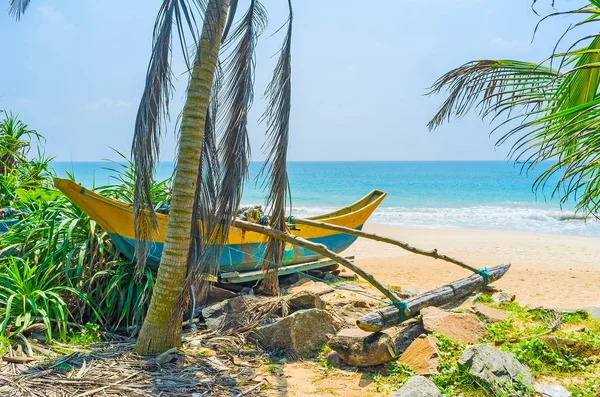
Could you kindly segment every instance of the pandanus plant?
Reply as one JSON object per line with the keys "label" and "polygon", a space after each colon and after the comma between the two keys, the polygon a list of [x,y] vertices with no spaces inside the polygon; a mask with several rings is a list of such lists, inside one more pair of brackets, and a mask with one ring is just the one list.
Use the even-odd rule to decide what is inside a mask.
{"label": "pandanus plant", "polygon": [[[534,181],[534,190],[542,190],[557,175],[559,181],[552,187],[552,195],[560,196],[561,204],[574,198],[577,210],[597,218],[600,208],[600,98],[599,94],[600,76],[600,33],[588,33],[600,20],[600,0],[592,0],[589,4],[574,10],[560,11],[547,15],[540,21],[559,16],[569,16],[578,18],[559,39],[553,53],[545,60],[538,62],[528,62],[511,60],[479,60],[470,62],[448,72],[433,84],[430,94],[447,93],[447,97],[429,124],[429,129],[434,129],[452,118],[459,118],[472,110],[483,119],[489,118],[495,126],[493,130],[506,129],[496,145],[511,143],[509,157],[522,162],[526,169],[542,164],[547,169]],[[572,43],[566,43],[567,37],[572,37],[574,32],[576,36]]]}
{"label": "pandanus plant", "polygon": [[[157,221],[151,197],[151,184],[160,151],[160,142],[170,110],[169,101],[172,94],[171,58],[174,39],[178,41],[189,70],[187,97],[182,114],[178,137],[178,152],[173,180],[171,202],[165,242],[151,303],[137,341],[136,350],[141,353],[160,352],[181,343],[182,320],[190,286],[197,283],[205,293],[218,270],[219,245],[224,242],[241,199],[244,183],[247,179],[250,154],[248,135],[248,113],[253,101],[256,43],[267,24],[267,12],[258,0],[250,0],[245,14],[237,21],[238,0],[163,0],[155,23],[152,50],[146,77],[146,82],[136,119],[132,151],[136,175],[134,198],[134,213],[137,245],[136,254],[138,274],[143,275],[147,245]],[[289,0],[284,3],[289,9],[286,33],[272,80],[266,90],[268,105],[263,117],[267,124],[268,156],[261,174],[267,178],[267,206],[270,210],[270,226],[279,230],[285,230],[289,187],[286,163],[291,99],[291,54],[292,8]],[[277,264],[283,260],[284,244],[270,238],[265,249],[263,268],[266,276],[261,287],[272,294],[278,291]],[[9,11],[17,20],[30,5],[30,0],[9,0]]]}

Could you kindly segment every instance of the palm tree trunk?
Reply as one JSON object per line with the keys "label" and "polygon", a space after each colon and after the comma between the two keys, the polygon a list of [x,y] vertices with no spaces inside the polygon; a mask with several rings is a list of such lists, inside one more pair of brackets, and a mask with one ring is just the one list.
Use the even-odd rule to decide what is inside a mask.
{"label": "palm tree trunk", "polygon": [[187,273],[187,262],[190,245],[194,200],[197,183],[197,176],[201,156],[207,110],[227,12],[230,0],[210,0],[207,9],[199,48],[193,68],[184,109],[180,135],[179,148],[164,248],[153,294],[148,312],[140,332],[136,345],[136,351],[141,354],[149,354],[158,353],[181,345],[183,306],[178,302]]}

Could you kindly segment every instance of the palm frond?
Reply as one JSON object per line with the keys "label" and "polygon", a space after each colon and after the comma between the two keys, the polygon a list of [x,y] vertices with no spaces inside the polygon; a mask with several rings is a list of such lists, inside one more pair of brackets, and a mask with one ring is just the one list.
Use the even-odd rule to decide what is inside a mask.
{"label": "palm frond", "polygon": [[194,12],[202,12],[203,1],[198,0],[164,0],[159,11],[155,24],[152,51],[147,73],[145,87],[140,103],[136,119],[132,149],[132,156],[135,164],[136,182],[134,197],[134,215],[136,246],[137,274],[142,275],[146,259],[147,243],[151,240],[152,230],[157,227],[156,215],[153,207],[150,188],[156,164],[159,158],[160,148],[160,140],[165,123],[169,116],[169,102],[172,90],[171,49],[174,23],[178,32],[185,58],[189,59],[185,42],[185,32],[190,31],[194,40],[197,40]]}
{"label": "palm frond", "polygon": [[[429,123],[429,128],[434,128],[453,116],[460,117],[475,108],[477,114],[483,118],[492,114],[494,122],[504,111],[515,112],[493,130],[507,125],[510,129],[498,139],[497,146],[514,140],[509,151],[509,158],[516,160],[527,159],[528,168],[544,163],[547,167],[535,181],[533,188],[536,192],[543,191],[550,182],[554,184],[552,196],[559,196],[562,204],[575,199],[576,209],[598,217],[600,206],[600,35],[586,35],[577,39],[564,51],[556,51],[567,34],[563,34],[558,41],[553,53],[546,61],[560,60],[559,71],[545,66],[508,60],[509,70],[504,61],[475,61],[447,73],[434,84],[430,93],[438,93],[445,89],[449,91],[448,97],[438,112]],[[583,16],[584,20],[570,26],[567,32],[572,32],[592,22],[600,21],[600,0],[595,0],[586,6],[577,10],[555,12],[543,18],[541,22],[551,17],[568,15]]]}
{"label": "palm frond", "polygon": [[26,11],[30,4],[30,0],[10,0],[9,5],[9,15],[13,16],[17,21],[19,21],[21,17]]}
{"label": "palm frond", "polygon": [[533,63],[509,60],[481,60],[467,63],[445,74],[434,83],[427,94],[438,94],[444,90],[450,93],[436,114],[428,124],[430,130],[440,126],[444,121],[449,120],[453,117],[461,118],[474,108],[476,113],[483,118],[502,108],[506,107],[511,110],[518,107],[526,113],[547,103],[558,88],[562,78],[559,72],[545,66]]}
{"label": "palm frond", "polygon": [[[265,96],[269,99],[267,109],[261,118],[267,121],[267,130],[268,140],[266,144],[268,148],[267,158],[258,176],[268,173],[268,182],[269,190],[266,203],[271,215],[270,226],[277,230],[286,231],[286,210],[288,198],[291,206],[291,196],[287,168],[287,153],[289,136],[291,101],[291,45],[293,14],[291,0],[288,0],[289,14],[287,30],[273,77],[266,90]],[[261,287],[266,293],[275,294],[278,290],[278,270],[284,259],[285,243],[280,240],[269,238],[265,251],[263,265],[264,278]]]}
{"label": "palm frond", "polygon": [[247,127],[248,115],[253,99],[254,70],[255,66],[254,52],[257,39],[264,29],[267,22],[267,16],[266,11],[258,0],[252,0],[248,10],[238,25],[233,31],[230,38],[232,48],[227,49],[224,65],[224,74],[226,78],[224,82],[221,103],[223,115],[224,132],[218,148],[222,172],[219,186],[217,216],[222,227],[221,236],[227,236],[233,216],[240,204],[244,182],[247,178],[250,152]]}

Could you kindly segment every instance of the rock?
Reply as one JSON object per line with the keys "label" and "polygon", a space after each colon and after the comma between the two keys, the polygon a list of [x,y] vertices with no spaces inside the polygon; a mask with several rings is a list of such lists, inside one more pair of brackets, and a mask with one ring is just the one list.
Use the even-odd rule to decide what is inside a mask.
{"label": "rock", "polygon": [[463,344],[472,344],[477,342],[481,339],[488,335],[487,328],[475,315],[468,313],[459,313],[449,312],[433,307],[428,307],[421,310],[424,328],[427,332],[441,334],[449,338],[457,341]]}
{"label": "rock", "polygon": [[589,316],[598,321],[600,321],[600,307],[590,307],[585,310],[588,312]]}
{"label": "rock", "polygon": [[405,351],[415,338],[424,332],[422,325],[419,321],[412,321],[399,326],[388,329],[382,332],[373,333],[369,333],[356,328],[348,328],[341,331],[329,340],[328,344],[331,349],[337,352],[340,357],[345,363],[353,366],[362,367],[377,365],[392,361]]}
{"label": "rock", "polygon": [[335,282],[339,281],[339,279],[337,276],[330,272],[326,273],[325,273],[323,278],[324,280],[324,281],[332,283]]}
{"label": "rock", "polygon": [[328,335],[333,334],[337,331],[334,325],[335,321],[331,314],[326,311],[318,309],[309,309],[295,312],[270,324],[258,327],[252,332],[251,336],[262,346],[269,349],[280,349],[303,355],[310,353],[321,347],[328,339]]}
{"label": "rock", "polygon": [[492,294],[492,300],[493,298],[495,304],[499,306],[509,303],[513,302],[514,301],[516,297],[514,294],[504,291],[499,291],[501,292],[496,292]]}
{"label": "rock", "polygon": [[329,265],[318,268],[319,271],[324,272],[336,271],[339,270],[340,265],[336,263]]}
{"label": "rock", "polygon": [[402,291],[398,291],[397,294],[400,298],[405,299],[413,298],[414,297],[422,294],[427,291],[419,289],[407,289]]}
{"label": "rock", "polygon": [[392,361],[395,357],[392,337],[386,332],[369,333],[356,328],[345,328],[328,341],[328,346],[338,354],[342,361],[349,365],[360,367],[373,366]]}
{"label": "rock", "polygon": [[437,369],[440,361],[440,353],[437,344],[437,339],[422,334],[420,337],[414,340],[401,356],[399,360],[401,362],[408,365],[416,374],[424,375],[425,374],[436,374],[438,373]]}
{"label": "rock", "polygon": [[552,350],[561,354],[567,351],[580,358],[589,358],[600,354],[600,348],[589,343],[583,341],[546,335],[540,337],[540,340]]}
{"label": "rock", "polygon": [[491,323],[496,323],[501,322],[508,319],[508,314],[501,310],[494,308],[479,303],[475,303],[469,310],[471,312],[483,318],[486,322]]}
{"label": "rock", "polygon": [[571,393],[561,385],[536,384],[535,389],[537,393],[544,397],[571,397]]}
{"label": "rock", "polygon": [[244,314],[249,308],[251,303],[256,302],[257,297],[245,295],[246,296],[238,296],[232,299],[228,299],[202,309],[202,316],[208,329],[219,331],[224,331],[244,325],[246,316]]}
{"label": "rock", "polygon": [[248,287],[244,287],[240,292],[241,295],[246,295],[253,296],[255,295],[254,290],[253,288]]}
{"label": "rock", "polygon": [[440,391],[433,382],[423,376],[416,375],[410,378],[397,392],[392,395],[392,397],[444,397]]}
{"label": "rock", "polygon": [[533,378],[528,369],[509,353],[500,351],[489,345],[485,344],[480,344],[467,348],[458,361],[459,365],[465,366],[473,377],[478,380],[485,382],[493,388],[497,390],[502,390],[503,384],[509,383],[519,382],[529,387],[533,387]]}
{"label": "rock", "polygon": [[294,311],[314,308],[324,310],[326,306],[325,302],[317,295],[315,293],[307,291],[300,291],[290,296],[285,298],[292,312]]}
{"label": "rock", "polygon": [[341,271],[338,275],[339,278],[346,279],[357,280],[358,278],[358,276],[354,273],[350,271]]}
{"label": "rock", "polygon": [[336,368],[341,368],[344,364],[341,358],[338,354],[337,352],[333,351],[327,355],[327,362],[332,366]]}

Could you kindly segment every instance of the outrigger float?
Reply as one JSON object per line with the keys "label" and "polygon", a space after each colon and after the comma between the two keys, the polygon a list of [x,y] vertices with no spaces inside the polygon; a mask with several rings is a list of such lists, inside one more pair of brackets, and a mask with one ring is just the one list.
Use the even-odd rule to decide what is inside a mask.
{"label": "outrigger float", "polygon": [[[361,231],[362,227],[386,196],[385,192],[375,190],[353,204],[333,212],[309,218],[291,218],[290,231],[279,231],[266,226],[238,219],[234,220],[222,250],[219,262],[219,282],[234,283],[257,280],[264,276],[260,268],[267,239],[271,237],[287,242],[284,259],[279,269],[279,275],[289,274],[329,266],[336,262],[356,273],[384,294],[390,301],[390,305],[361,317],[356,324],[365,331],[376,332],[400,323],[419,314],[420,309],[427,306],[441,306],[461,298],[502,277],[509,270],[510,265],[479,269],[454,258],[441,254],[436,250],[423,250],[401,241]],[[395,292],[383,285],[371,275],[352,262],[353,257],[344,257],[339,254],[353,244],[358,237],[366,238],[393,245],[413,253],[448,262],[474,272],[471,276],[425,293],[407,301],[402,301]],[[133,260],[135,248],[133,205],[101,196],[68,179],[55,178],[54,185],[102,227],[110,236],[117,249],[128,259]],[[146,243],[149,265],[158,268],[165,238],[168,214],[157,214],[158,226],[153,232],[152,241]]]}

